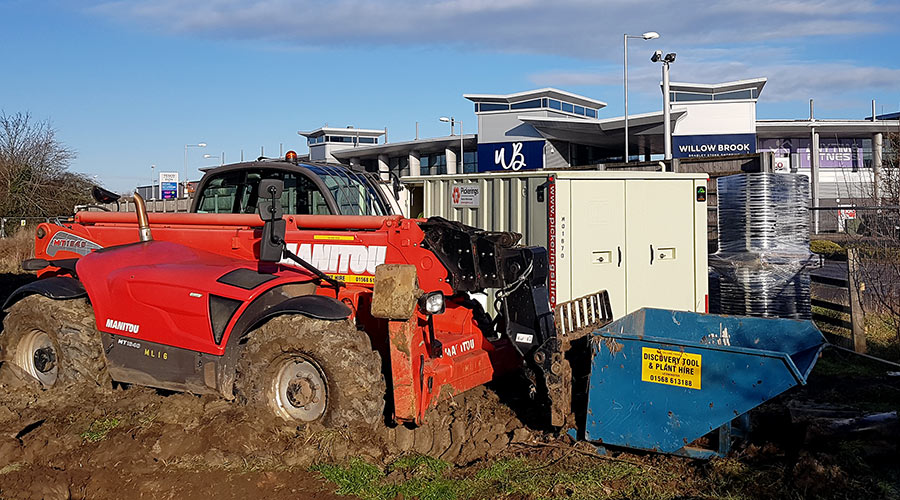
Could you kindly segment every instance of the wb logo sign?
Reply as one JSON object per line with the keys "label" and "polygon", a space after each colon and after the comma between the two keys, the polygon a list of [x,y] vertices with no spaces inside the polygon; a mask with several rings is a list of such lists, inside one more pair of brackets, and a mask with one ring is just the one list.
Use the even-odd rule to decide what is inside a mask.
{"label": "wb logo sign", "polygon": [[505,152],[505,147],[496,150],[494,156],[494,164],[501,167],[505,170],[519,171],[526,166],[525,158],[522,152],[523,145],[520,141],[512,144],[512,150],[509,163],[507,164]]}

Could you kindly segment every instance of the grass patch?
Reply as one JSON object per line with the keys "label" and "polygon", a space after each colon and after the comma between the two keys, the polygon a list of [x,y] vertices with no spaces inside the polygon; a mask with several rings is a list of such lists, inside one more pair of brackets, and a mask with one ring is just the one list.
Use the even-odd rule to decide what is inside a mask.
{"label": "grass patch", "polygon": [[812,373],[815,376],[819,376],[841,378],[870,378],[882,376],[885,371],[885,365],[850,354],[833,355],[830,351],[826,350],[826,354],[821,357],[817,362]]}
{"label": "grass patch", "polygon": [[647,474],[643,468],[626,463],[607,461],[597,462],[573,469],[559,467],[549,462],[518,458],[498,461],[479,472],[475,477],[476,489],[486,498],[494,494],[508,496],[523,496],[536,498],[564,496],[570,498],[609,498],[615,491],[617,495],[636,498],[666,498],[655,495],[650,488],[643,488],[654,480],[653,474]]}
{"label": "grass patch", "polygon": [[453,500],[470,497],[468,481],[451,479],[448,474],[451,469],[450,464],[436,459],[419,455],[410,455],[398,459],[387,468],[387,472],[360,459],[353,459],[344,465],[328,464],[314,465],[311,470],[318,472],[338,486],[337,494],[342,495],[353,495],[366,500],[389,500],[397,498],[416,498],[422,500]]}
{"label": "grass patch", "polygon": [[343,465],[321,464],[311,468],[337,485],[339,495],[353,495],[366,500],[384,500],[398,498],[428,500],[458,500],[504,498],[541,498],[601,499],[618,498],[670,499],[684,497],[686,479],[676,474],[616,461],[586,459],[568,460],[554,459],[504,458],[467,470],[464,476],[448,463],[424,456],[408,455],[394,462],[384,470],[356,458]]}
{"label": "grass patch", "polygon": [[1,468],[0,469],[0,475],[3,475],[15,472],[21,469],[24,466],[20,463],[11,463]]}
{"label": "grass patch", "polygon": [[884,473],[890,464],[870,464],[865,457],[864,443],[847,442],[826,454],[804,455],[797,461],[771,456],[715,459],[705,462],[660,456],[631,458],[636,462],[602,459],[569,453],[552,458],[507,457],[464,468],[456,468],[442,461],[415,455],[405,456],[384,469],[355,458],[344,465],[320,464],[311,468],[338,485],[338,494],[355,496],[367,500],[412,499],[433,500],[518,499],[614,499],[631,498],[669,500],[690,498],[740,500],[828,498],[897,498],[900,470]]}
{"label": "grass patch", "polygon": [[[897,330],[897,320],[886,314],[870,312],[865,315],[865,323],[867,354],[893,362],[900,362],[900,335]],[[852,347],[851,334],[848,329],[822,322],[816,322],[816,326],[824,333],[838,338],[832,340],[843,347]],[[812,306],[812,313],[850,322],[851,318],[849,314],[816,306]]]}
{"label": "grass patch", "polygon": [[[8,273],[15,274],[24,272],[21,267],[22,261],[33,256],[34,248],[34,234],[33,227],[18,229],[15,233],[6,238],[0,238],[0,273]],[[9,226],[6,231],[10,231]]]}
{"label": "grass patch", "polygon": [[88,442],[97,442],[105,439],[108,433],[119,425],[120,421],[115,418],[106,418],[104,419],[96,420],[92,422],[89,428],[81,433],[79,437]]}
{"label": "grass patch", "polygon": [[900,322],[900,318],[894,318],[885,314],[875,314],[871,313],[866,315],[866,335],[868,354],[887,360],[895,362],[900,362],[900,333],[897,326]]}
{"label": "grass patch", "polygon": [[310,469],[319,473],[324,477],[338,486],[337,495],[353,495],[367,500],[372,499],[388,499],[392,498],[382,482],[386,474],[379,468],[360,459],[353,459],[345,465],[327,464],[317,464]]}

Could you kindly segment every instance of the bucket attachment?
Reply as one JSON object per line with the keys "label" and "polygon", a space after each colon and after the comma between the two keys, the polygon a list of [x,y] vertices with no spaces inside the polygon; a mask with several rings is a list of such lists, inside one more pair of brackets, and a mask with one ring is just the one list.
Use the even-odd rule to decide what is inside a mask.
{"label": "bucket attachment", "polygon": [[[710,315],[690,312],[644,308],[598,329],[590,339],[590,373],[585,417],[582,437],[591,442],[694,457],[704,457],[727,453],[730,445],[731,421],[798,384],[804,384],[825,344],[825,339],[811,321]],[[718,451],[697,449],[689,445],[714,430],[720,430]]]}
{"label": "bucket attachment", "polygon": [[558,304],[554,309],[554,323],[556,331],[556,340],[555,345],[558,350],[546,354],[552,361],[549,374],[545,374],[550,405],[550,424],[555,427],[565,426],[568,417],[573,414],[574,407],[578,406],[577,399],[573,402],[573,394],[583,394],[586,384],[589,365],[586,361],[588,335],[592,332],[612,321],[612,311],[607,291],[603,290],[592,294]]}
{"label": "bucket attachment", "polygon": [[558,304],[554,309],[557,334],[560,338],[580,338],[602,326],[608,324],[612,319],[612,311],[607,291],[604,290],[582,297]]}

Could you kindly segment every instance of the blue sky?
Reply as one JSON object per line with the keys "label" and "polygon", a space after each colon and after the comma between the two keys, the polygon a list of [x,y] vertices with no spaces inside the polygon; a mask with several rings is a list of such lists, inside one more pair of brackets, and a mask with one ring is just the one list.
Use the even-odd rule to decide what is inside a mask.
{"label": "blue sky", "polygon": [[626,0],[457,0],[440,2],[423,0],[257,0],[145,0],[123,1],[0,0],[0,44],[4,60],[0,77],[0,109],[7,113],[28,112],[37,120],[49,119],[61,141],[79,153],[72,170],[94,175],[107,187],[123,192],[150,181],[152,163],[160,170],[183,172],[184,144],[206,142],[209,147],[188,150],[191,178],[199,177],[198,167],[218,164],[218,159],[203,159],[203,154],[222,155],[230,162],[258,156],[262,146],[268,156],[289,149],[306,152],[305,140],[295,133],[324,125],[387,128],[390,142],[414,138],[416,120],[422,137],[446,135],[449,127],[437,118],[450,114],[463,120],[467,132],[474,132],[475,116],[463,93],[504,93],[553,86],[608,102],[600,117],[622,115],[622,33],[660,32],[661,39],[629,41],[629,112],[636,113],[660,110],[659,66],[648,61],[653,49],[679,54],[671,72],[673,81],[710,83],[765,76],[769,80],[758,105],[759,118],[805,118],[810,97],[815,99],[817,118],[860,118],[868,115],[873,97],[885,112],[900,110],[900,2],[885,0],[630,1]]}

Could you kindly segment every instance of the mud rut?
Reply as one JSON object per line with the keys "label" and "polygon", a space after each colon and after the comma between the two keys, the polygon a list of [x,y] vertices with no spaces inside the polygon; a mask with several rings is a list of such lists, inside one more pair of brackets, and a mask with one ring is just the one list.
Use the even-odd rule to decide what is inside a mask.
{"label": "mud rut", "polygon": [[[179,497],[208,493],[248,474],[261,473],[264,479],[280,471],[288,475],[284,481],[275,481],[288,497],[303,485],[289,471],[304,470],[314,463],[359,457],[374,463],[386,464],[406,453],[422,453],[459,465],[494,456],[506,450],[512,438],[528,433],[515,413],[491,390],[480,386],[443,403],[429,413],[427,425],[413,429],[402,426],[390,428],[383,423],[337,429],[291,425],[263,411],[215,397],[163,393],[149,388],[131,387],[99,391],[74,385],[64,391],[42,391],[16,367],[6,364],[0,367],[0,498],[91,498],[156,496],[163,491],[174,494],[179,474],[219,471],[224,477],[203,491],[184,490]],[[269,497],[280,497],[274,489]]]}

